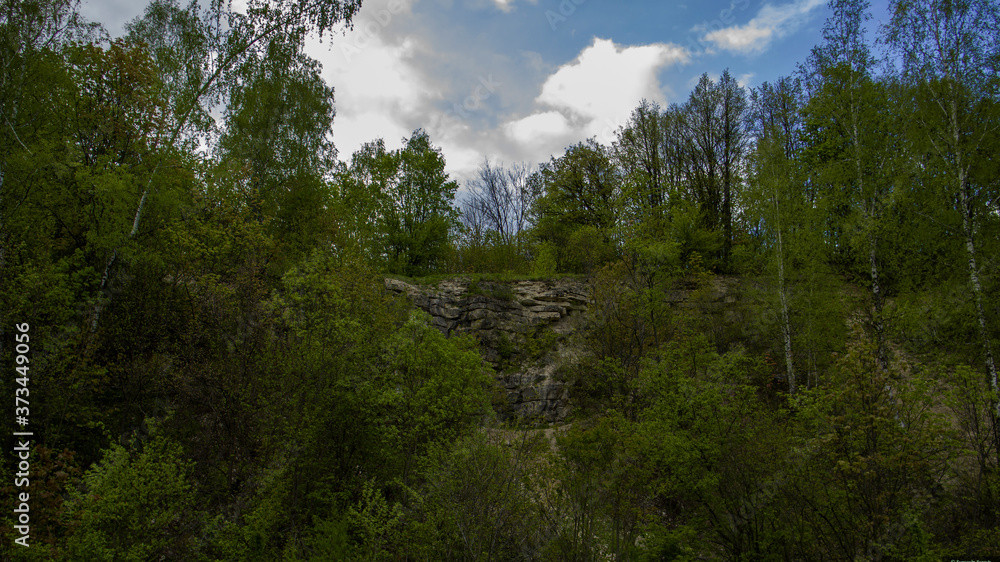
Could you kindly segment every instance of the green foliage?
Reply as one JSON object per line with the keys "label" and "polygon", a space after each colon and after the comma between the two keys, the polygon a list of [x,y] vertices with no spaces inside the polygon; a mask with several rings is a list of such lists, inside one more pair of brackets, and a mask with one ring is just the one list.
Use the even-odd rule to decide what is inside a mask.
{"label": "green foliage", "polygon": [[542,244],[548,243],[558,250],[558,271],[581,273],[589,273],[615,254],[610,236],[615,223],[615,200],[618,182],[608,151],[593,140],[570,147],[564,156],[544,165],[541,171],[542,195],[536,200],[533,214],[537,217],[534,231],[536,239]]}
{"label": "green foliage", "polygon": [[553,352],[556,348],[561,336],[551,329],[539,328],[533,334],[529,334],[523,347],[528,360],[536,360],[541,358],[545,355]]}
{"label": "green foliage", "polygon": [[563,256],[564,270],[589,273],[596,271],[600,266],[609,262],[616,257],[616,250],[605,234],[592,225],[585,225],[571,232],[566,242],[567,246]]}
{"label": "green foliage", "polygon": [[180,446],[155,431],[146,441],[133,443],[130,447],[114,444],[106,450],[103,459],[85,474],[81,485],[71,491],[66,510],[66,523],[74,529],[65,546],[66,554],[70,559],[126,560],[145,560],[162,557],[194,560],[200,558],[200,546],[196,539],[200,516],[195,506],[195,492],[190,481],[191,462],[184,460]]}
{"label": "green foliage", "polygon": [[[346,518],[335,518],[327,520],[314,517],[312,529],[309,534],[304,540],[304,549],[310,556],[304,559],[335,560],[351,560],[353,549],[350,541],[349,530],[349,524]],[[299,560],[298,555],[293,553],[286,558],[290,560]]]}
{"label": "green foliage", "polygon": [[737,559],[742,556],[760,558],[781,550],[791,534],[782,524],[782,496],[785,486],[782,463],[791,450],[781,414],[762,406],[757,397],[757,389],[750,385],[764,367],[761,359],[737,350],[721,356],[715,353],[704,336],[686,332],[663,347],[654,362],[647,364],[639,380],[640,399],[643,404],[639,429],[648,441],[650,462],[662,468],[650,484],[653,496],[666,520],[678,518],[684,523],[661,538],[676,551],[683,548],[671,538],[702,529],[710,535],[691,539],[683,547],[688,553],[720,550],[727,557]]}
{"label": "green foliage", "polygon": [[[866,39],[867,1],[836,0],[822,40],[799,73],[745,94],[727,70],[717,82],[704,75],[684,104],[663,108],[643,100],[609,147],[592,139],[571,146],[541,168],[484,166],[474,205],[459,212],[443,154],[419,128],[394,151],[375,139],[341,164],[332,145],[333,89],[304,50],[307,35],[330,31],[356,14],[361,2],[252,0],[238,13],[226,2],[153,1],[120,39],[100,38],[69,0],[5,1],[0,19],[0,364],[14,365],[11,325],[30,323],[32,549],[12,548],[12,456],[0,460],[5,492],[0,559],[367,560],[953,559],[1000,554],[1000,482],[996,376],[998,215],[997,7],[989,2],[895,2],[884,39],[903,70],[879,72]],[[511,301],[511,280],[574,273],[590,282],[588,310],[574,335],[542,328],[512,337],[483,335],[509,374],[531,362],[568,385],[575,417],[570,425],[522,433],[490,426],[496,382],[472,338],[444,336],[431,318],[387,291],[380,272],[435,282],[453,270],[465,274],[475,298]]]}
{"label": "green foliage", "polygon": [[942,416],[931,409],[936,390],[934,381],[912,374],[903,379],[899,363],[892,363],[889,370],[878,369],[874,345],[857,339],[836,364],[830,387],[809,392],[798,405],[806,428],[811,434],[806,447],[799,451],[798,477],[803,483],[822,473],[822,479],[795,489],[792,496],[797,506],[797,513],[811,526],[816,548],[848,558],[865,553],[871,556],[893,555],[911,559],[931,559],[940,555],[926,540],[925,524],[940,506],[929,491],[943,480],[944,470],[954,455],[953,435]]}
{"label": "green foliage", "polygon": [[539,550],[546,541],[546,524],[538,500],[543,491],[543,478],[540,461],[548,445],[536,435],[502,429],[482,428],[458,440],[450,447],[440,447],[427,457],[427,479],[420,509],[421,521],[411,531],[423,535],[413,537],[414,545],[420,548],[420,556],[437,559],[514,559]]}
{"label": "green foliage", "polygon": [[636,541],[642,530],[647,514],[644,498],[651,475],[651,466],[641,461],[646,442],[631,424],[613,410],[591,423],[575,425],[558,438],[559,454],[562,460],[555,475],[558,487],[549,507],[558,522],[555,530],[556,536],[546,551],[557,559],[594,560],[610,557],[616,559],[635,559],[640,551]]}
{"label": "green foliage", "polygon": [[457,225],[458,211],[451,206],[458,186],[444,173],[445,162],[440,150],[432,145],[427,134],[417,129],[400,150],[387,151],[381,139],[365,145],[353,155],[350,166],[340,172],[338,179],[339,188],[338,213],[341,217],[340,245],[354,249],[370,260],[382,264],[391,273],[411,276],[428,274],[442,269],[451,250],[450,235]]}
{"label": "green foliage", "polygon": [[413,314],[387,344],[387,361],[392,389],[387,397],[394,407],[391,425],[386,430],[388,437],[398,448],[404,484],[410,477],[416,457],[423,455],[430,443],[455,439],[474,424],[479,417],[486,415],[489,403],[487,390],[491,382],[488,366],[484,364],[472,340],[464,338],[446,339],[430,322],[430,316],[418,311]]}
{"label": "green foliage", "polygon": [[381,492],[369,482],[364,485],[358,505],[350,508],[347,515],[348,524],[359,544],[356,559],[369,561],[386,560],[391,559],[386,548],[399,544],[396,536],[402,515],[401,505],[397,503],[390,505]]}
{"label": "green foliage", "polygon": [[509,302],[514,300],[517,297],[509,283],[488,281],[478,277],[471,280],[467,288],[468,294],[484,296],[501,301]]}
{"label": "green foliage", "polygon": [[536,251],[536,256],[532,264],[532,274],[539,276],[550,276],[554,275],[557,269],[558,259],[558,251],[556,246],[551,242],[543,242],[538,244]]}

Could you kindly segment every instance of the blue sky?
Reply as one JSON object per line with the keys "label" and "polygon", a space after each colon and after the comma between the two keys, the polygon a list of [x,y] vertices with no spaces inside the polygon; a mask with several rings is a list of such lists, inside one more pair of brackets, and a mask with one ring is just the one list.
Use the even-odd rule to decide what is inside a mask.
{"label": "blue sky", "polygon": [[[593,136],[607,144],[643,97],[664,104],[684,102],[702,72],[717,78],[725,68],[748,88],[793,72],[819,40],[828,11],[825,0],[683,0],[676,2],[585,0],[366,0],[352,30],[309,42],[308,52],[323,63],[324,78],[335,87],[337,113],[332,132],[342,160],[346,160],[364,142],[383,137],[389,147],[396,147],[417,128],[424,128],[443,151],[451,175],[462,182],[471,177],[482,160],[543,162],[562,153],[567,146]],[[116,36],[125,22],[141,14],[142,5],[128,0],[90,0],[83,3],[84,16],[103,23]],[[873,26],[886,19],[886,0],[872,2]]]}

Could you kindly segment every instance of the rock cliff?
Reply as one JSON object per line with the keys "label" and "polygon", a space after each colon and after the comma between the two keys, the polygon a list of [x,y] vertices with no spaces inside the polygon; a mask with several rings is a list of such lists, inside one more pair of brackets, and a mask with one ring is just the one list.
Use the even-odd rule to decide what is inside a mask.
{"label": "rock cliff", "polygon": [[[490,362],[497,372],[498,388],[504,395],[495,405],[500,416],[550,423],[563,421],[571,410],[570,389],[559,373],[580,365],[589,351],[583,341],[588,307],[592,305],[589,281],[567,278],[536,281],[485,281],[459,277],[428,285],[417,285],[393,279],[385,279],[385,287],[395,293],[407,296],[415,306],[429,313],[434,324],[445,335],[468,334],[478,341],[484,359]],[[675,315],[685,315],[697,319],[699,329],[715,341],[740,341],[752,336],[747,329],[755,323],[741,302],[754,298],[746,284],[733,277],[712,276],[702,279],[678,279],[662,298]]]}
{"label": "rock cliff", "polygon": [[430,314],[436,327],[446,335],[469,334],[479,342],[483,357],[493,365],[498,374],[498,383],[505,396],[498,408],[500,415],[549,422],[563,421],[569,412],[569,388],[555,376],[559,366],[575,359],[579,354],[568,337],[582,324],[589,300],[587,283],[576,279],[559,279],[540,281],[476,281],[465,278],[455,278],[432,286],[416,285],[393,279],[386,279],[385,284],[390,291],[408,296],[416,306]]}

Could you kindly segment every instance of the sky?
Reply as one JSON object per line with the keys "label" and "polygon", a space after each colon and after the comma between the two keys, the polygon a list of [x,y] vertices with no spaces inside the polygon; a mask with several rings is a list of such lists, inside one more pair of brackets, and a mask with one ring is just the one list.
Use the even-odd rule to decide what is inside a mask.
{"label": "sky", "polygon": [[[308,40],[307,52],[322,63],[324,80],[335,88],[336,115],[332,129],[340,160],[346,160],[364,143],[383,137],[388,148],[398,148],[417,128],[423,128],[445,156],[448,173],[462,184],[473,177],[483,160],[537,164],[561,155],[567,147],[592,137],[607,145],[643,98],[665,105],[684,102],[703,72],[716,80],[726,68],[748,89],[793,73],[821,38],[823,25],[830,12],[825,0],[680,0],[675,2],[619,0],[365,0],[351,30]],[[125,23],[141,15],[144,5],[132,0],[84,0],[81,11],[88,20],[101,22],[113,37],[122,34]],[[887,19],[886,0],[872,0],[873,27]]]}

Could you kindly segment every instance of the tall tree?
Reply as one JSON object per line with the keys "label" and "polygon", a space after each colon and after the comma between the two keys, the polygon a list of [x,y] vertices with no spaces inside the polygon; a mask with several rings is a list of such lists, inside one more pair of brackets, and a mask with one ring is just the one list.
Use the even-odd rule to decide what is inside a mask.
{"label": "tall tree", "polygon": [[[983,259],[979,252],[982,242],[980,233],[984,222],[992,220],[996,210],[989,207],[996,202],[996,178],[977,177],[984,149],[996,142],[1000,121],[996,108],[1000,71],[1000,4],[987,0],[894,0],[890,5],[893,17],[886,30],[889,43],[902,58],[904,78],[919,90],[917,116],[921,135],[930,146],[934,168],[939,171],[945,185],[946,208],[956,207],[961,219],[961,235],[966,250],[968,280],[982,352],[982,359],[992,394],[991,404],[995,452],[1000,462],[1000,386],[994,354],[992,331],[984,305],[984,291],[980,273]],[[933,175],[926,180],[933,183]]]}
{"label": "tall tree", "polygon": [[703,225],[710,230],[718,230],[723,216],[720,169],[722,142],[719,121],[721,94],[716,84],[706,73],[702,75],[684,107],[688,160],[688,186],[693,200],[697,202],[702,214]]}
{"label": "tall tree", "polygon": [[334,116],[333,89],[322,81],[319,63],[302,52],[302,44],[278,38],[268,44],[267,49],[248,58],[236,71],[241,77],[231,94],[226,111],[226,126],[218,144],[218,166],[242,169],[248,185],[241,186],[246,201],[259,221],[269,218],[269,227],[282,246],[282,261],[287,261],[309,250],[320,239],[327,239],[330,233],[328,179],[335,162],[335,151],[332,141],[331,128]]}
{"label": "tall tree", "polygon": [[564,272],[566,267],[579,271],[588,270],[604,258],[612,242],[613,230],[617,223],[616,202],[620,192],[620,177],[606,147],[592,139],[569,147],[564,155],[543,165],[540,171],[543,193],[537,200],[533,212],[536,218],[535,234],[540,241],[554,244],[560,251],[560,266]]}
{"label": "tall tree", "polygon": [[[12,217],[19,212],[24,218],[26,206],[22,206],[43,174],[39,173],[56,158],[51,154],[61,148],[52,146],[52,125],[58,125],[61,107],[56,107],[57,92],[68,89],[68,77],[59,53],[63,47],[75,41],[85,42],[97,36],[97,26],[86,22],[79,13],[80,2],[76,0],[3,0],[0,4],[0,276],[5,275],[9,253],[18,237],[11,228]],[[5,317],[0,316],[0,342],[8,323]],[[36,216],[23,222],[38,225]]]}
{"label": "tall tree", "polygon": [[627,125],[619,130],[613,151],[617,164],[622,168],[627,188],[634,192],[635,205],[647,211],[638,216],[655,215],[668,199],[665,171],[664,139],[665,135],[664,124],[659,104],[643,99],[638,107],[634,109]]}
{"label": "tall tree", "polygon": [[417,130],[406,142],[405,147],[399,151],[399,179],[388,193],[390,204],[387,210],[386,221],[390,270],[410,275],[421,274],[437,270],[442,266],[450,235],[457,222],[459,211],[452,206],[458,185],[445,171],[445,161],[440,149],[432,145],[428,136],[423,130]]}
{"label": "tall tree", "polygon": [[720,258],[723,269],[728,269],[733,240],[733,218],[734,200],[741,181],[747,149],[748,102],[745,90],[726,70],[717,83],[704,73],[683,108],[685,129],[683,137],[686,145],[686,180],[690,198],[697,202],[701,212],[702,227],[721,234],[722,244]]}
{"label": "tall tree", "polygon": [[741,184],[741,176],[743,172],[749,138],[747,130],[748,120],[748,102],[745,90],[731,75],[727,68],[721,76],[718,86],[721,94],[720,109],[722,183],[722,203],[724,240],[723,245],[723,266],[729,269],[733,242],[733,214],[735,193]]}
{"label": "tall tree", "polygon": [[[86,40],[93,37],[96,31],[95,24],[88,24],[79,14],[79,0],[4,0],[0,5],[0,117],[3,125],[0,129],[0,237],[3,232],[6,217],[11,211],[9,187],[4,184],[9,165],[8,159],[22,150],[31,152],[25,142],[26,130],[34,120],[31,114],[25,119],[23,105],[31,99],[26,95],[32,84],[43,78],[45,66],[44,54],[57,52],[61,47],[74,40]],[[0,238],[0,268],[7,248],[7,243]]]}
{"label": "tall tree", "polygon": [[530,180],[533,170],[525,163],[508,165],[493,163],[486,159],[479,168],[478,176],[468,182],[463,222],[466,217],[479,216],[483,221],[485,230],[495,233],[499,243],[511,247],[519,245],[523,234],[530,226],[530,212],[537,194],[534,189],[535,185]]}
{"label": "tall tree", "polygon": [[396,178],[398,163],[392,151],[387,150],[382,138],[364,144],[352,154],[350,163],[338,166],[334,185],[337,220],[336,248],[343,254],[358,253],[370,263],[384,265],[385,231],[380,226],[383,215],[381,209],[385,203],[383,194],[387,193]]}
{"label": "tall tree", "polygon": [[[361,4],[360,0],[307,0],[303,2],[292,0],[249,0],[243,12],[235,11],[229,2],[212,2],[203,7],[194,1],[184,8],[179,7],[175,0],[155,0],[147,9],[143,19],[135,24],[134,30],[157,29],[174,33],[173,37],[159,41],[183,53],[170,56],[174,60],[184,60],[187,74],[174,91],[172,121],[156,134],[157,145],[163,148],[159,153],[149,155],[152,161],[145,164],[150,171],[138,198],[127,239],[133,240],[139,231],[150,195],[155,192],[160,171],[170,151],[192,145],[210,122],[203,117],[219,102],[225,100],[237,82],[237,73],[233,72],[252,56],[275,41],[303,42],[309,32],[323,35],[343,22],[349,23]],[[102,300],[110,298],[106,291],[119,255],[119,248],[111,250],[103,270],[100,285]],[[98,304],[93,315],[93,326],[97,325],[102,307]]]}
{"label": "tall tree", "polygon": [[833,226],[857,241],[850,246],[860,247],[866,258],[873,310],[871,323],[876,341],[877,364],[884,370],[888,363],[884,329],[884,288],[881,268],[884,252],[880,230],[891,190],[893,157],[900,140],[889,111],[889,85],[872,77],[874,61],[866,42],[864,24],[870,18],[868,1],[862,0],[833,0],[830,4],[833,14],[824,28],[824,42],[813,50],[808,65],[813,74],[806,80],[812,94],[806,108],[808,141],[807,158],[816,171],[814,180],[825,187],[826,196],[836,201],[831,207],[842,209],[846,216],[832,216],[839,223]]}
{"label": "tall tree", "polygon": [[366,144],[353,155],[351,165],[338,174],[337,199],[342,241],[353,240],[359,249],[393,273],[419,275],[438,270],[443,265],[451,234],[458,222],[458,210],[452,206],[458,186],[445,171],[445,161],[439,148],[434,147],[425,131],[417,129],[400,149],[388,151],[381,139]]}
{"label": "tall tree", "polygon": [[802,220],[805,210],[803,192],[796,176],[794,161],[799,136],[798,123],[797,82],[790,78],[782,77],[773,85],[765,82],[754,94],[754,119],[757,138],[749,196],[750,212],[761,218],[767,234],[773,241],[773,258],[776,265],[777,290],[781,315],[781,325],[786,371],[790,393],[795,394],[797,387],[795,364],[793,357],[793,329],[791,321],[787,268],[789,264],[789,238],[796,229],[792,221]]}

